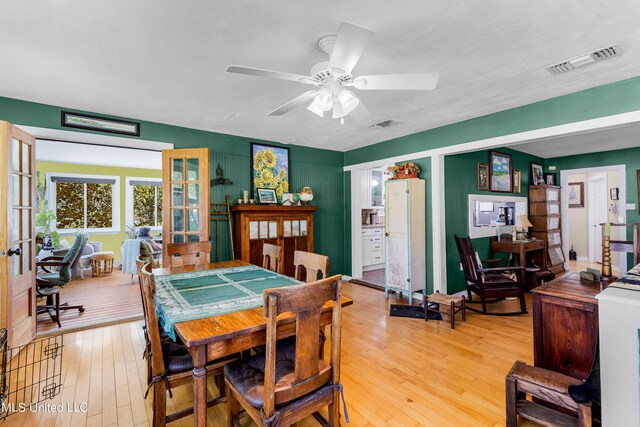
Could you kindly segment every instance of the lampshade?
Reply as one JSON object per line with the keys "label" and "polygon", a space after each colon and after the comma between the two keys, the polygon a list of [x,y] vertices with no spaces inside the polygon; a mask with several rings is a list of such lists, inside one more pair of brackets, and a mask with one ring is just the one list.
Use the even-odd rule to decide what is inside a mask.
{"label": "lampshade", "polygon": [[348,113],[344,111],[340,102],[338,101],[334,101],[333,106],[332,118],[336,119],[338,118],[342,118],[348,114]]}
{"label": "lampshade", "polygon": [[320,117],[323,117],[324,113],[324,111],[318,108],[315,104],[315,102],[312,102],[307,108],[307,109]]}
{"label": "lampshade", "polygon": [[339,92],[338,98],[342,107],[342,109],[345,114],[346,115],[353,111],[359,104],[359,99],[353,95],[351,91],[344,89]]}
{"label": "lampshade", "polygon": [[333,105],[333,102],[331,89],[327,88],[322,88],[319,92],[314,99],[313,104],[318,109],[323,111],[327,111],[331,109]]}
{"label": "lampshade", "polygon": [[516,225],[519,227],[524,228],[528,228],[533,226],[533,225],[528,219],[526,215],[519,215],[517,218]]}

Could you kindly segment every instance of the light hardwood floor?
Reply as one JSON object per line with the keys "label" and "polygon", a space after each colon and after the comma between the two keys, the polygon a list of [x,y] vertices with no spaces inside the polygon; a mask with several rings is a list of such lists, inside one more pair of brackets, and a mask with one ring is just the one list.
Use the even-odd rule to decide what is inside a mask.
{"label": "light hardwood floor", "polygon": [[[396,302],[394,296],[386,302],[383,292],[348,283],[344,287],[344,294],[354,300],[354,304],[344,309],[342,380],[352,426],[486,426],[505,425],[504,377],[516,359],[532,363],[532,314],[512,317],[492,317],[469,312],[466,322],[457,321],[455,331],[449,328],[448,322],[428,321],[388,316],[389,304]],[[88,411],[84,413],[29,413],[13,415],[0,426],[127,426],[148,425],[151,418],[151,397],[144,401],[145,382],[145,363],[142,358],[143,339],[139,321],[66,334],[63,364],[63,391],[52,403],[88,403]],[[169,401],[169,411],[189,405],[192,400],[191,388],[187,385],[178,389]],[[225,407],[221,406],[208,410],[209,426],[224,426],[226,422]],[[170,426],[191,426],[194,418],[188,417]],[[297,426],[316,426],[315,420],[305,420]],[[211,393],[218,394],[211,380],[209,387]],[[518,304],[514,301],[503,304]]]}
{"label": "light hardwood floor", "polygon": [[71,305],[83,304],[85,309],[84,313],[79,313],[78,310],[66,310],[61,312],[61,328],[45,313],[37,315],[37,331],[38,337],[53,335],[94,327],[135,320],[142,319],[143,313],[137,276],[128,274],[123,274],[121,270],[114,270],[111,276],[92,277],[91,272],[85,273],[85,279],[74,279],[60,290],[61,302],[67,302]]}

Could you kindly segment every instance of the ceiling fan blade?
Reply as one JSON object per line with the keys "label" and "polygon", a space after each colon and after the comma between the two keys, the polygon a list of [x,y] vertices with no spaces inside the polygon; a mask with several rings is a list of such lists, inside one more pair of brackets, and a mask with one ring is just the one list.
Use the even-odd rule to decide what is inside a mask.
{"label": "ceiling fan blade", "polygon": [[308,76],[284,72],[267,70],[249,67],[232,65],[227,68],[226,72],[251,75],[262,77],[274,78],[284,80],[294,81],[296,82],[314,84],[313,80]]}
{"label": "ceiling fan blade", "polygon": [[334,70],[340,74],[350,74],[353,69],[373,37],[374,32],[370,30],[344,21],[340,26],[335,44],[332,50],[328,66],[329,70]]}
{"label": "ceiling fan blade", "polygon": [[400,74],[378,75],[367,75],[359,76],[349,85],[361,90],[434,90],[438,82],[439,76],[438,72],[428,72],[426,73],[414,73]]}
{"label": "ceiling fan blade", "polygon": [[365,121],[369,119],[371,117],[371,113],[369,109],[365,106],[361,99],[358,105],[349,115],[355,120],[359,122]]}
{"label": "ceiling fan blade", "polygon": [[319,91],[313,90],[304,93],[295,98],[274,110],[267,114],[270,116],[278,116],[282,115],[307,102],[313,98]]}

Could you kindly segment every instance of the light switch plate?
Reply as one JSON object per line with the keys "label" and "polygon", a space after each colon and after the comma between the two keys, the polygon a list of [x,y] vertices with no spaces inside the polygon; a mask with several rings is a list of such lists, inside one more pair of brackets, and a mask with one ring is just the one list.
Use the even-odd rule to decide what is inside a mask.
{"label": "light switch plate", "polygon": [[626,206],[626,210],[635,210],[636,208],[636,204],[634,203],[627,203]]}

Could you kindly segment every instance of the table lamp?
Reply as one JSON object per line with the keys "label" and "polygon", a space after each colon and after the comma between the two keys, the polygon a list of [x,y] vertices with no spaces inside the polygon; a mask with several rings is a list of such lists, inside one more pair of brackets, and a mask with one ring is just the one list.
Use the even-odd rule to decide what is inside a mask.
{"label": "table lamp", "polygon": [[526,215],[518,215],[516,221],[516,226],[518,227],[517,236],[517,240],[527,239],[528,233],[528,228],[534,226],[528,219]]}

